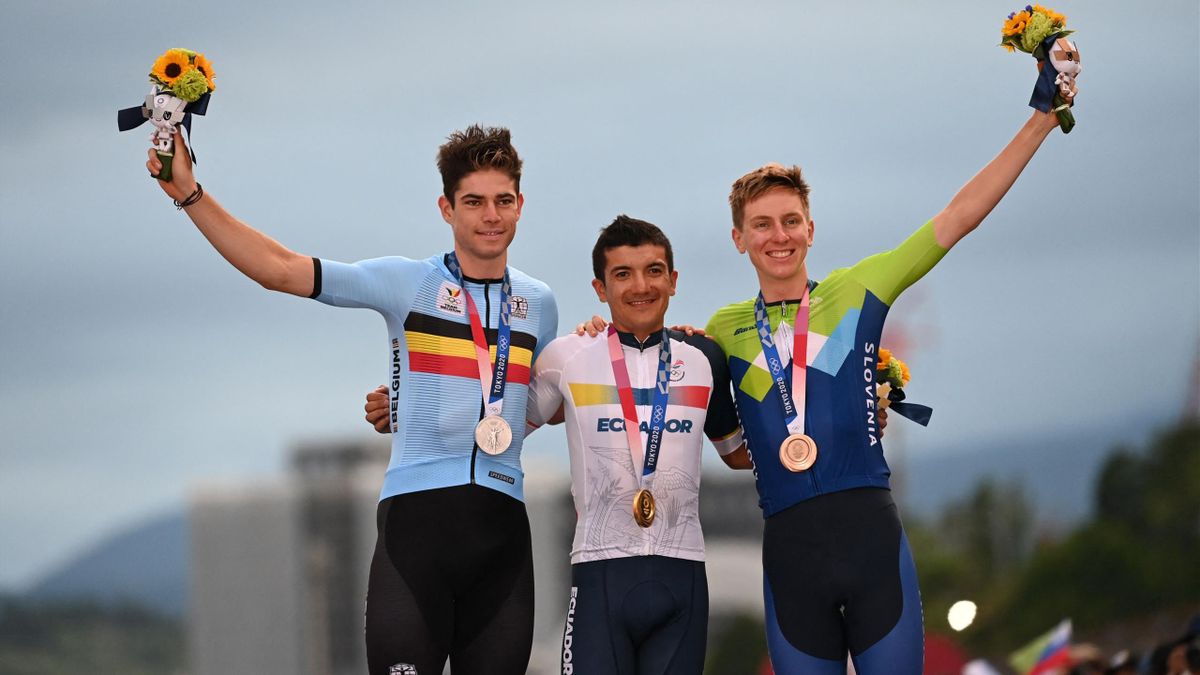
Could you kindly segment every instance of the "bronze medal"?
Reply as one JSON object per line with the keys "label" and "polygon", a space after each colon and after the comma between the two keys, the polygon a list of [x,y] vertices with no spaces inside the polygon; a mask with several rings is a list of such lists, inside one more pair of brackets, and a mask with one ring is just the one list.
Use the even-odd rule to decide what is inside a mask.
{"label": "bronze medal", "polygon": [[650,491],[645,489],[641,489],[635,495],[633,499],[633,514],[635,522],[642,528],[649,528],[653,523],[656,513],[656,509],[654,497]]}
{"label": "bronze medal", "polygon": [[479,448],[489,455],[498,455],[506,451],[512,442],[512,432],[508,422],[498,415],[488,415],[478,422],[475,429],[475,441]]}
{"label": "bronze medal", "polygon": [[807,435],[799,433],[793,433],[784,440],[780,447],[780,460],[784,467],[793,472],[802,472],[812,467],[816,460],[818,451],[815,441]]}

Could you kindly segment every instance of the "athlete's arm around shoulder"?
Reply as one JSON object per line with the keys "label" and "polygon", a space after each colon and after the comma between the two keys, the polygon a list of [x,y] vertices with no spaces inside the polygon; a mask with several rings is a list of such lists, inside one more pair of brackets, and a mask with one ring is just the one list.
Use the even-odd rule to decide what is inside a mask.
{"label": "athlete's arm around shoulder", "polygon": [[944,209],[932,219],[936,242],[944,249],[949,249],[978,226],[1006,194],[1046,138],[1059,125],[1054,114],[1034,111],[1030,118],[1002,151],[965,185],[958,192]]}
{"label": "athlete's arm around shoulder", "polygon": [[[238,270],[267,289],[303,296],[310,296],[314,289],[315,272],[313,259],[292,251],[273,239],[244,223],[225,210],[209,193],[205,192],[198,200],[183,209],[200,231],[219,253]],[[190,157],[181,134],[177,131],[175,137],[176,150],[172,163],[173,178],[170,182],[157,181],[165,193],[177,202],[183,202],[197,192],[198,186],[193,174]],[[147,167],[153,175],[163,168],[154,151],[150,149]]]}
{"label": "athlete's arm around shoulder", "polygon": [[526,413],[527,422],[532,429],[547,424],[558,424],[563,420],[561,415],[565,399],[562,387],[564,370],[575,357],[593,338],[569,334],[552,340],[542,348],[534,363],[531,375]]}
{"label": "athlete's arm around shoulder", "polygon": [[752,465],[732,392],[732,383],[724,351],[714,339],[703,335],[676,333],[674,337],[698,349],[706,357],[712,376],[712,387],[705,417],[704,432],[725,464],[733,469],[752,469]]}

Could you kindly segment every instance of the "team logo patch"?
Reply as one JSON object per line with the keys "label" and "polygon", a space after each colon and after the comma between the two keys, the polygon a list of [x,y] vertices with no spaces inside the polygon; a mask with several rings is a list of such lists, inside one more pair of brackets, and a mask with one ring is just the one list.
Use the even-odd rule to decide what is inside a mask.
{"label": "team logo patch", "polygon": [[683,360],[677,360],[671,365],[670,376],[670,381],[675,382],[679,382],[685,377],[684,364]]}
{"label": "team logo patch", "polygon": [[389,667],[388,675],[419,675],[415,665],[403,663],[398,663]]}
{"label": "team logo patch", "polygon": [[440,311],[459,316],[464,314],[465,301],[462,288],[456,285],[443,281],[437,293],[437,307]]}
{"label": "team logo patch", "polygon": [[528,300],[522,296],[517,296],[515,295],[510,297],[510,311],[512,316],[517,318],[524,319],[528,318]]}

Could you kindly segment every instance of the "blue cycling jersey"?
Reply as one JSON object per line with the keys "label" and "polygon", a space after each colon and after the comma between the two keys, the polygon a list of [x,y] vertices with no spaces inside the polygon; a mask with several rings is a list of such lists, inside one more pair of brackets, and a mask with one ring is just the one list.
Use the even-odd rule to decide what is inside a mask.
{"label": "blue cycling jersey", "polygon": [[[779,446],[788,434],[781,400],[768,370],[756,324],[753,300],[726,306],[714,315],[705,329],[727,355],[738,409],[755,468],[756,481],[764,516],[770,516],[797,503],[822,494],[863,487],[888,487],[890,475],[879,436],[875,391],[879,341],[888,310],[897,297],[932,268],[947,252],[937,243],[931,220],[893,250],[868,257],[849,268],[835,270],[811,290],[805,429],[820,449],[814,466],[800,473],[790,471],[779,461]],[[776,345],[787,350],[800,299],[766,306]],[[790,351],[782,360],[790,361]]]}
{"label": "blue cycling jersey", "polygon": [[511,349],[502,415],[512,428],[512,443],[504,453],[492,457],[475,447],[474,428],[483,411],[481,385],[463,291],[469,293],[479,309],[494,362],[499,315],[500,279],[465,279],[465,290],[447,268],[445,253],[421,261],[392,256],[350,264],[314,259],[316,273],[313,298],[330,305],[374,309],[384,317],[388,331],[387,381],[391,399],[392,452],[380,499],[399,494],[476,483],[523,500],[523,475],[520,460],[525,428],[526,406],[531,366],[538,353],[556,336],[557,310],[553,296],[546,284],[510,267]]}

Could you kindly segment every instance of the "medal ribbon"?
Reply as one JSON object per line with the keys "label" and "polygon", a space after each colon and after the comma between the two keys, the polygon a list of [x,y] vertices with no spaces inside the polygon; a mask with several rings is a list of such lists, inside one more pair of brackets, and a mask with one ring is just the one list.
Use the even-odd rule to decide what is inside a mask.
{"label": "medal ribbon", "polygon": [[500,312],[494,372],[492,366],[489,348],[479,312],[470,294],[466,289],[462,269],[455,253],[450,251],[446,260],[447,266],[456,279],[466,298],[467,311],[474,345],[485,407],[485,415],[501,415],[511,341],[510,304],[511,284],[506,266],[500,293]]}
{"label": "medal ribbon", "polygon": [[[807,339],[810,307],[810,288],[806,285],[794,323],[791,380],[790,385],[773,337],[765,302],[761,290],[755,302],[755,319],[764,355],[771,375],[782,402],[787,428],[790,433],[804,433],[806,394]],[[780,320],[785,320],[786,306]]]}
{"label": "medal ribbon", "polygon": [[[666,421],[665,415],[669,397],[671,351],[668,330],[664,328],[661,335],[660,352],[644,457],[642,474],[639,483],[644,484],[646,478],[655,471]],[[639,422],[631,384],[621,344],[615,328],[610,324],[607,335],[611,363],[624,419],[625,430],[631,452],[640,446]]]}

